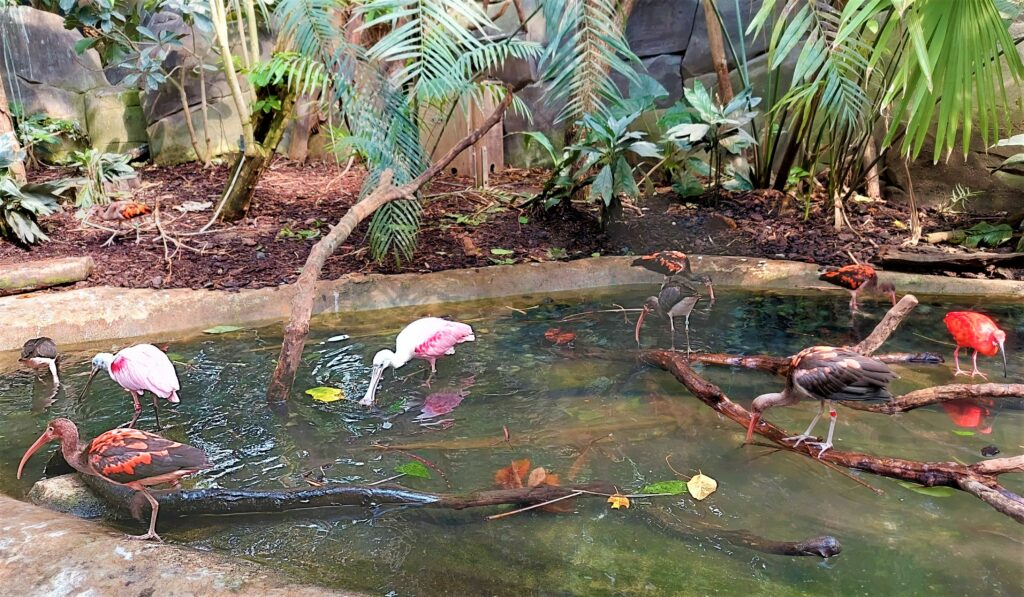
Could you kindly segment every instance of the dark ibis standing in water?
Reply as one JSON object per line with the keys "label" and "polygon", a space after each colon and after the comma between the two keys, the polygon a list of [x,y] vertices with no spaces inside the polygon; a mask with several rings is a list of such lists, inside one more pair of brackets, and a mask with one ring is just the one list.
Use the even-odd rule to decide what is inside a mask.
{"label": "dark ibis standing in water", "polygon": [[134,411],[134,416],[126,426],[133,428],[141,412],[139,395],[145,392],[151,393],[155,413],[157,430],[161,429],[158,410],[157,397],[163,398],[174,404],[180,403],[177,393],[180,387],[173,364],[167,355],[157,347],[150,344],[140,344],[123,349],[115,355],[108,353],[98,353],[92,360],[92,370],[82,394],[84,398],[96,373],[101,370],[107,371],[110,377],[132,396]]}
{"label": "dark ibis standing in water", "polygon": [[147,488],[154,485],[167,484],[177,487],[180,479],[210,466],[205,453],[197,448],[169,440],[155,434],[128,428],[115,429],[101,434],[88,443],[81,443],[76,425],[68,419],[60,418],[51,421],[44,432],[26,451],[19,464],[17,476],[20,480],[25,464],[47,442],[58,440],[64,457],[68,464],[82,474],[96,476],[115,484],[124,486],[139,492],[152,505],[149,531],[143,535],[128,535],[134,539],[150,539],[161,540],[155,529],[159,505]]}
{"label": "dark ibis standing in water", "polygon": [[692,271],[690,259],[684,252],[672,250],[666,250],[635,258],[631,265],[643,268],[665,276],[662,285],[662,289],[676,276],[688,282],[695,282],[706,283],[710,286],[710,278],[706,276],[696,276]]}
{"label": "dark ibis standing in water", "polygon": [[[635,328],[635,339],[640,349],[640,331],[647,314],[652,312],[667,317],[669,321],[672,337],[671,342],[672,350],[675,350],[675,334],[674,317],[683,316],[687,342],[687,353],[690,353],[689,332],[689,317],[700,298],[698,290],[692,285],[685,282],[673,281],[664,286],[656,296],[648,297],[643,306]],[[711,279],[707,276],[695,276],[695,281],[704,284],[709,293],[711,303],[714,304],[714,294]]]}
{"label": "dark ibis standing in water", "polygon": [[48,369],[52,377],[54,388],[61,386],[57,368],[58,352],[55,342],[46,336],[28,340],[24,344],[19,361],[30,368],[39,370]]}
{"label": "dark ibis standing in water", "polygon": [[834,270],[827,271],[819,276],[820,280],[839,286],[849,291],[851,295],[850,305],[851,313],[859,311],[857,300],[859,293],[863,292],[889,295],[894,307],[896,303],[894,284],[886,282],[879,282],[877,272],[872,266],[864,264],[850,264]]}
{"label": "dark ibis standing in water", "polygon": [[896,377],[887,365],[876,359],[862,355],[849,349],[824,346],[816,346],[805,349],[790,359],[790,369],[783,392],[760,395],[753,400],[752,415],[745,441],[750,441],[763,412],[770,407],[795,405],[802,400],[819,400],[819,410],[805,432],[799,435],[783,438],[788,441],[795,441],[794,447],[805,441],[814,437],[811,433],[824,412],[828,407],[830,423],[827,439],[823,442],[808,443],[820,447],[819,458],[831,447],[837,415],[831,404],[831,400],[850,401],[871,401],[892,399],[887,386]]}
{"label": "dark ibis standing in water", "polygon": [[958,354],[960,347],[971,347],[974,351],[972,357],[973,369],[970,374],[972,378],[977,374],[987,379],[986,375],[977,369],[977,357],[979,353],[988,356],[995,356],[998,352],[1002,354],[1004,377],[1007,377],[1005,346],[1006,334],[991,318],[981,313],[966,311],[948,312],[944,319],[947,328],[954,338],[956,345],[954,352],[954,357],[956,364],[954,376],[968,374],[960,368]]}

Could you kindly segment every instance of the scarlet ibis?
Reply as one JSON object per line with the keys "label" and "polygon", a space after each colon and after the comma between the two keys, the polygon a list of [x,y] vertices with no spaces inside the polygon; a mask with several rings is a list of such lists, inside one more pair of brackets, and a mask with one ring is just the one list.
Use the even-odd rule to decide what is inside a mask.
{"label": "scarlet ibis", "polygon": [[433,317],[417,319],[406,326],[396,337],[396,348],[394,352],[386,349],[379,351],[374,357],[370,383],[366,393],[360,404],[366,406],[373,405],[377,387],[385,368],[390,367],[397,370],[413,358],[425,360],[431,365],[427,383],[436,371],[435,361],[441,356],[454,354],[456,344],[476,340],[472,328],[466,324]]}
{"label": "scarlet ibis", "polygon": [[790,370],[783,392],[765,394],[753,399],[752,414],[745,441],[751,441],[754,430],[764,411],[771,407],[795,405],[803,399],[814,399],[819,401],[819,410],[805,432],[799,435],[783,438],[788,441],[795,440],[794,447],[813,437],[811,433],[827,406],[829,410],[830,424],[826,442],[808,442],[821,448],[818,457],[833,446],[832,442],[837,415],[831,404],[831,400],[867,401],[892,399],[887,386],[896,376],[885,364],[876,359],[862,355],[849,349],[824,346],[813,346],[790,358]]}
{"label": "scarlet ibis", "polygon": [[970,374],[972,378],[976,375],[980,375],[987,380],[986,375],[977,369],[977,357],[979,352],[986,356],[994,356],[998,351],[1002,354],[1004,373],[1007,377],[1006,358],[1004,346],[1006,335],[991,318],[980,313],[967,311],[948,312],[944,319],[947,328],[954,338],[957,346],[953,353],[957,368],[953,375],[968,374],[960,368],[958,354],[960,347],[971,347],[974,351],[972,356],[973,370]]}
{"label": "scarlet ibis", "polygon": [[824,273],[819,276],[820,280],[839,286],[848,290],[851,294],[850,308],[852,313],[859,311],[857,301],[858,293],[864,292],[890,295],[894,307],[896,302],[894,285],[887,282],[879,283],[877,272],[872,266],[863,264],[851,264]]}
{"label": "scarlet ibis", "polygon": [[[669,320],[672,337],[672,350],[675,350],[674,340],[675,336],[674,318],[683,315],[687,341],[687,352],[690,353],[689,334],[689,316],[700,298],[699,293],[692,285],[678,282],[673,282],[663,287],[657,296],[648,297],[644,304],[635,329],[635,338],[639,349],[640,347],[640,331],[647,314],[652,312],[666,316]],[[714,295],[711,280],[708,276],[696,276],[696,281],[703,283],[709,292],[712,304],[714,301]]]}
{"label": "scarlet ibis", "polygon": [[139,394],[147,391],[151,393],[156,419],[156,429],[161,430],[157,401],[157,397],[163,398],[174,404],[179,403],[178,391],[180,386],[173,364],[164,352],[150,344],[140,344],[123,349],[115,355],[108,353],[98,353],[92,360],[92,370],[82,395],[85,396],[94,377],[99,370],[106,370],[112,379],[128,392],[133,399],[134,415],[127,427],[133,428],[141,412]]}
{"label": "scarlet ibis", "polygon": [[678,276],[690,282],[701,282],[705,279],[710,280],[707,276],[698,277],[693,274],[689,258],[684,252],[672,250],[665,250],[637,258],[630,264],[664,275],[662,286],[663,289],[673,277]]}
{"label": "scarlet ibis", "polygon": [[159,504],[146,488],[166,483],[178,488],[179,479],[210,466],[205,453],[197,448],[169,440],[152,433],[128,428],[115,429],[101,434],[87,444],[80,442],[78,429],[71,420],[60,418],[51,421],[43,433],[26,451],[20,462],[17,475],[20,480],[25,465],[32,455],[48,442],[59,439],[62,453],[68,464],[82,474],[97,476],[112,483],[125,486],[141,493],[151,505],[150,531],[143,535],[128,535],[133,539],[150,539],[161,540],[155,529]]}
{"label": "scarlet ibis", "polygon": [[60,380],[58,375],[57,366],[58,351],[55,342],[51,339],[47,337],[41,337],[28,340],[24,344],[19,361],[29,367],[35,369],[47,369],[51,372],[54,388],[60,386]]}

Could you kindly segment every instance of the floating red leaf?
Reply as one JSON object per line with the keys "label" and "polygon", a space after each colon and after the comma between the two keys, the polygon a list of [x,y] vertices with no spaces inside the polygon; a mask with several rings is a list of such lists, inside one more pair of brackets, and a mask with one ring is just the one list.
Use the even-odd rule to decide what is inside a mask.
{"label": "floating red leaf", "polygon": [[545,338],[549,341],[557,345],[563,345],[571,342],[577,337],[574,333],[569,331],[565,331],[559,328],[550,328],[545,333]]}
{"label": "floating red leaf", "polygon": [[461,392],[438,392],[427,396],[421,409],[421,413],[413,420],[419,421],[433,418],[450,413],[453,410],[462,402],[466,395]]}
{"label": "floating red leaf", "polygon": [[530,462],[529,458],[520,460],[514,461],[509,466],[499,469],[495,474],[495,480],[496,484],[505,489],[521,488],[524,486],[523,479],[529,470]]}

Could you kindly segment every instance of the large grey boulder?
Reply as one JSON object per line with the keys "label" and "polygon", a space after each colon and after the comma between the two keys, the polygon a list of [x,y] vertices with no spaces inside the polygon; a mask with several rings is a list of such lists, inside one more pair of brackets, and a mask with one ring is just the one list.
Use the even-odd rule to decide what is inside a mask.
{"label": "large grey boulder", "polygon": [[[150,144],[150,154],[154,164],[171,165],[197,160],[197,156],[187,130],[184,111],[179,111],[149,125],[147,131]],[[212,101],[208,107],[212,152],[214,156],[239,152],[242,134],[241,123],[231,97]],[[198,106],[192,106],[190,111],[199,141],[204,143],[204,129]]]}
{"label": "large grey boulder", "polygon": [[139,93],[135,90],[116,87],[101,88],[85,96],[85,107],[86,125],[90,135],[90,144],[95,148],[105,152],[124,153],[138,148],[148,143],[147,127],[140,103]]}
{"label": "large grey boulder", "polygon": [[116,517],[116,509],[112,508],[107,502],[93,492],[81,479],[77,473],[72,473],[41,480],[35,483],[30,490],[28,495],[29,499],[33,504],[58,512],[71,514],[77,517],[87,519],[112,518]]}

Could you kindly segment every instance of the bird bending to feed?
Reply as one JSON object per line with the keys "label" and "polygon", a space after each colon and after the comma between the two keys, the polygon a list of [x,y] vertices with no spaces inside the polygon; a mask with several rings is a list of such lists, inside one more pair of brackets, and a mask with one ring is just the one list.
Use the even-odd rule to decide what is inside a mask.
{"label": "bird bending to feed", "polygon": [[456,344],[476,340],[472,328],[466,324],[434,317],[428,317],[414,321],[406,326],[396,337],[396,348],[394,352],[386,349],[379,351],[374,357],[370,383],[366,393],[360,404],[366,406],[373,405],[377,387],[385,368],[390,367],[397,370],[413,358],[425,360],[431,365],[427,381],[428,385],[431,377],[436,371],[435,361],[441,356],[454,354]]}
{"label": "bird bending to feed", "polygon": [[887,282],[879,283],[877,272],[872,266],[863,264],[851,264],[820,274],[819,280],[839,286],[851,292],[850,306],[851,312],[859,312],[857,300],[858,293],[863,292],[889,295],[894,307],[896,303],[895,290],[894,285]]}
{"label": "bird bending to feed", "polygon": [[753,399],[752,414],[745,441],[750,441],[763,412],[772,407],[794,405],[804,399],[819,400],[819,410],[805,432],[799,435],[783,438],[787,441],[795,440],[794,447],[805,441],[814,437],[811,433],[827,406],[829,411],[830,425],[826,442],[808,442],[820,447],[819,458],[831,447],[837,415],[831,404],[831,400],[850,401],[871,401],[892,399],[887,386],[896,376],[883,362],[845,348],[817,346],[805,349],[790,359],[790,370],[783,392],[765,394]]}
{"label": "bird bending to feed", "polygon": [[25,465],[32,455],[48,442],[59,439],[62,454],[69,465],[82,474],[96,476],[115,484],[125,486],[141,493],[152,506],[149,531],[143,535],[128,535],[133,539],[150,539],[161,540],[155,529],[159,505],[146,487],[168,483],[177,488],[180,479],[210,466],[205,453],[197,448],[169,440],[155,434],[139,430],[122,428],[104,432],[88,443],[80,442],[78,429],[72,421],[59,417],[50,422],[44,432],[26,451],[19,464],[16,478],[20,479]]}
{"label": "bird bending to feed", "polygon": [[960,347],[971,347],[974,351],[972,357],[973,369],[970,374],[972,378],[978,374],[987,380],[987,375],[979,371],[977,367],[977,357],[978,353],[988,356],[995,356],[997,352],[1002,353],[1004,377],[1007,376],[1005,347],[1006,333],[998,327],[994,321],[989,317],[980,313],[967,311],[948,312],[944,319],[944,323],[956,342],[954,357],[956,364],[954,376],[968,374],[960,368],[958,354]]}
{"label": "bird bending to feed", "polygon": [[57,366],[58,353],[56,344],[53,340],[47,337],[40,337],[28,340],[24,344],[19,361],[32,369],[48,369],[51,374],[54,387],[60,386],[60,380],[58,375]]}
{"label": "bird bending to feed", "polygon": [[[692,271],[689,257],[681,251],[666,250],[635,258],[631,264],[665,276],[662,285],[663,289],[673,277],[678,276],[686,281],[706,283],[710,289],[710,278],[706,276],[696,276]],[[711,294],[713,303],[713,291]]]}
{"label": "bird bending to feed", "polygon": [[[635,339],[639,349],[641,345],[640,340],[640,333],[644,320],[648,313],[655,313],[666,316],[669,320],[672,339],[672,350],[675,350],[675,334],[674,317],[683,316],[687,342],[687,353],[690,353],[689,330],[689,316],[700,298],[699,293],[695,287],[684,282],[672,282],[663,287],[657,296],[651,296],[646,299],[643,306],[635,328]],[[696,281],[703,283],[709,292],[712,305],[714,302],[714,295],[711,281],[708,276],[696,276]]]}
{"label": "bird bending to feed", "polygon": [[178,391],[180,386],[173,364],[164,352],[150,344],[140,344],[123,349],[115,355],[108,353],[98,353],[92,360],[92,370],[82,395],[83,399],[94,377],[99,370],[106,370],[112,379],[128,392],[133,399],[134,415],[127,427],[133,428],[142,411],[138,395],[144,392],[151,392],[156,419],[156,429],[161,430],[157,401],[157,397],[163,398],[174,404],[179,403]]}

